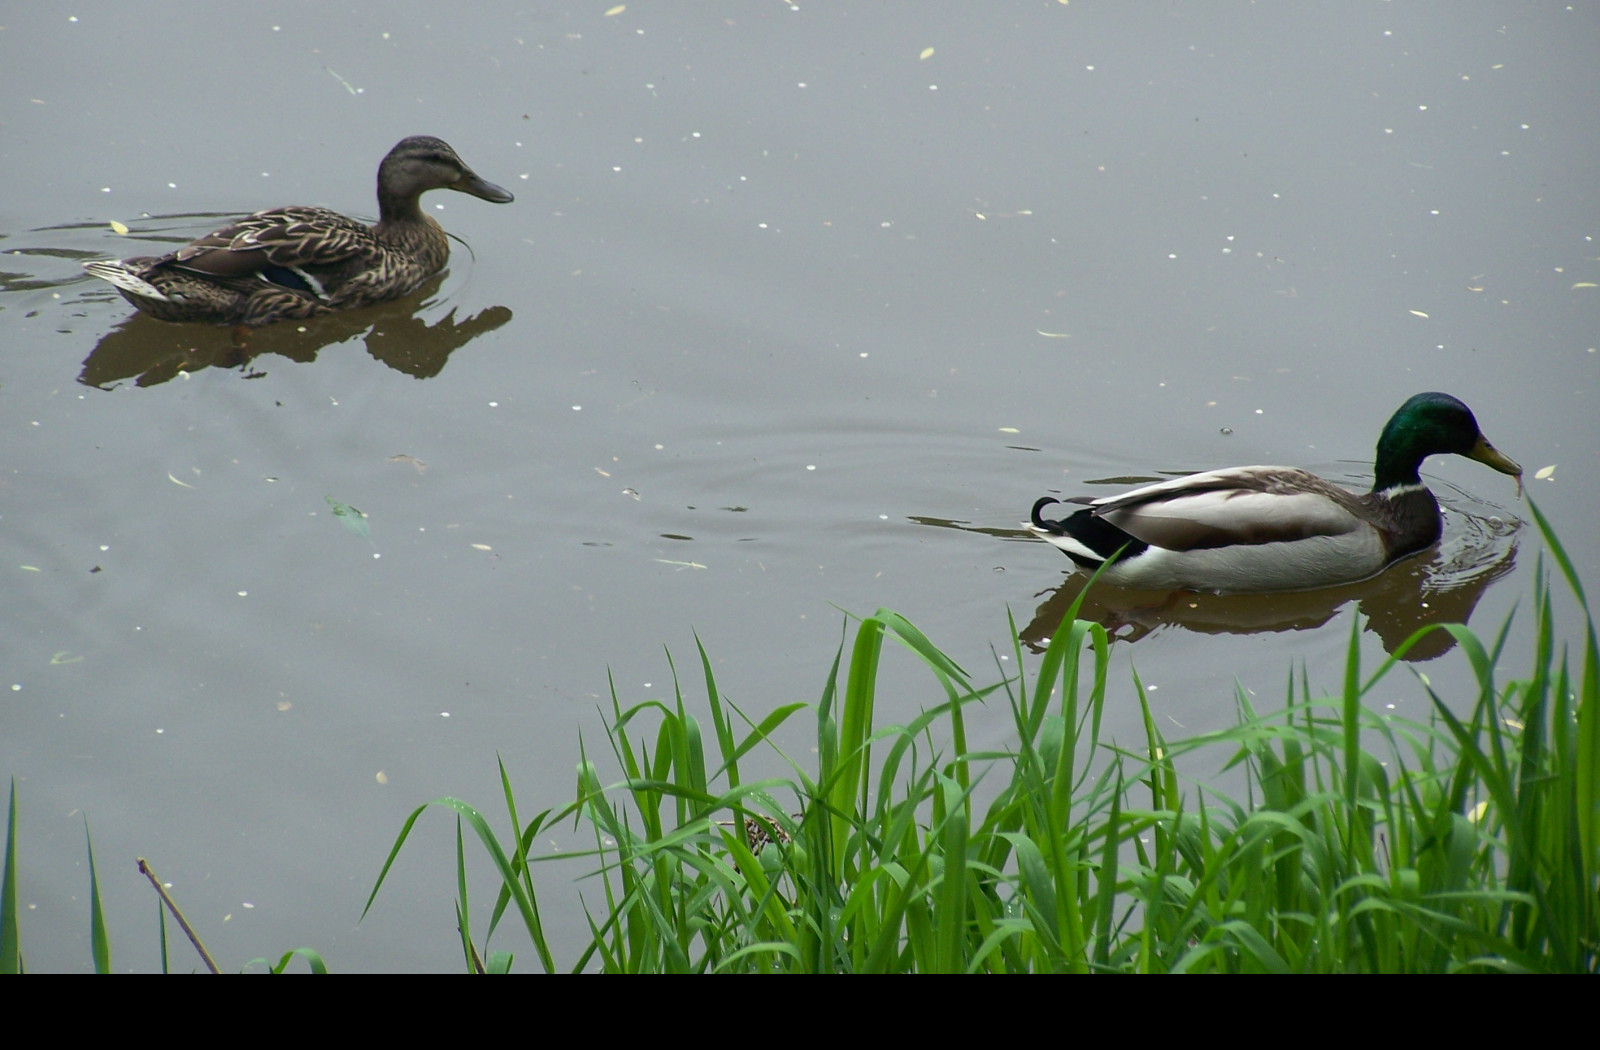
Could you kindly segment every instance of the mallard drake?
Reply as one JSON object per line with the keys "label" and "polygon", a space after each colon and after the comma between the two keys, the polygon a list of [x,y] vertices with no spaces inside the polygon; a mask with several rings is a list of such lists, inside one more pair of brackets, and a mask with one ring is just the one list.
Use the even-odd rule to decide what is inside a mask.
{"label": "mallard drake", "polygon": [[1419,477],[1419,466],[1429,454],[1459,453],[1517,478],[1520,493],[1521,468],[1487,442],[1468,406],[1450,395],[1432,392],[1413,395],[1391,416],[1377,443],[1374,486],[1368,494],[1355,494],[1298,468],[1267,466],[1234,467],[1186,476],[1106,498],[1076,497],[1066,500],[1086,507],[1053,522],[1040,516],[1045,507],[1062,501],[1046,496],[1033,505],[1030,530],[1061,550],[1080,568],[1091,571],[1121,552],[1101,578],[1123,587],[1238,592],[1300,590],[1346,583],[1370,577],[1397,560],[1432,546],[1443,532],[1438,503]]}
{"label": "mallard drake", "polygon": [[282,320],[300,319],[404,296],[446,265],[449,243],[440,225],[421,211],[418,198],[430,189],[454,189],[498,204],[513,201],[513,194],[478,177],[442,139],[417,135],[400,141],[381,162],[377,178],[379,221],[372,227],[324,208],[292,206],[258,212],[163,256],[84,262],[87,272],[108,281],[138,309],[162,321],[258,326]]}

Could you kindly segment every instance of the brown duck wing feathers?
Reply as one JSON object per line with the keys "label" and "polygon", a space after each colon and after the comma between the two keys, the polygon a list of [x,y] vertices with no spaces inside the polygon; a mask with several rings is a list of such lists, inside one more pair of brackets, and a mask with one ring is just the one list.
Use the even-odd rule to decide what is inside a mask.
{"label": "brown duck wing feathers", "polygon": [[349,262],[367,263],[381,255],[381,248],[371,228],[324,208],[290,207],[259,212],[186,245],[170,256],[172,266],[216,277],[232,278],[252,275],[272,266],[298,271],[311,267],[327,267]]}

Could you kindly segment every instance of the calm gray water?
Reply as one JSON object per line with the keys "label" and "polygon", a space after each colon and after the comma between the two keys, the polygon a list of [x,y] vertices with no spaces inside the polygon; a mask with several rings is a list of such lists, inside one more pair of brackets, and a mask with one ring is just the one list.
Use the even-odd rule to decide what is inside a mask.
{"label": "calm gray water", "polygon": [[[149,857],[225,967],[312,944],[339,970],[455,969],[453,830],[443,812],[428,815],[367,919],[356,920],[405,814],[441,794],[472,799],[503,826],[495,756],[505,759],[525,815],[570,799],[580,734],[595,751],[611,674],[624,704],[670,695],[669,649],[694,693],[696,632],[731,698],[753,715],[819,694],[847,611],[898,610],[986,683],[1011,610],[1033,644],[1049,634],[1076,585],[1064,558],[1016,529],[1037,495],[1237,463],[1297,463],[1360,486],[1381,423],[1412,392],[1444,388],[1469,402],[1493,442],[1515,458],[1591,584],[1598,580],[1595,413],[1600,301],[1595,190],[1600,13],[1523,5],[847,5],[752,3],[386,7],[358,11],[279,3],[168,8],[14,6],[0,29],[0,429],[0,773],[17,781],[24,950],[35,971],[89,968],[84,817],[92,829],[118,969],[156,969],[155,904],[133,861]],[[1509,479],[1461,459],[1426,468],[1450,511],[1441,553],[1354,588],[1310,596],[1156,603],[1108,594],[1093,607],[1119,634],[1110,736],[1140,738],[1129,666],[1135,665],[1171,735],[1229,724],[1236,681],[1270,707],[1292,666],[1334,688],[1353,619],[1370,666],[1424,614],[1495,629],[1520,606],[1505,673],[1526,670],[1527,608],[1540,544]],[[506,207],[447,193],[425,199],[457,241],[449,273],[416,299],[349,316],[255,332],[242,361],[225,331],[151,323],[78,267],[81,259],[151,253],[256,208],[303,202],[371,218],[375,164],[400,137],[443,136],[481,174],[518,194]],[[551,933],[567,958],[584,928],[579,865],[541,869]],[[889,657],[881,718],[902,719],[943,697],[906,655]],[[1005,747],[1011,719],[998,705],[973,716],[976,747]],[[1373,700],[1424,717],[1424,700],[1402,672]],[[1446,694],[1466,680],[1458,653],[1419,665]],[[329,499],[366,512],[370,541],[344,527]],[[493,902],[487,866],[477,863],[475,911]],[[512,930],[495,945],[535,958]]]}

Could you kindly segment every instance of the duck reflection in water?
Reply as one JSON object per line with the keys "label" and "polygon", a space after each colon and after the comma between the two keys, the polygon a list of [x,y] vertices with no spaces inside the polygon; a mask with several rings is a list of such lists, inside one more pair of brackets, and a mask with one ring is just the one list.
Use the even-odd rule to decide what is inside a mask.
{"label": "duck reflection in water", "polygon": [[454,308],[430,323],[427,317],[445,275],[434,275],[413,295],[369,307],[251,330],[248,344],[235,339],[228,329],[166,324],[136,313],[105,334],[84,362],[78,382],[107,390],[130,378],[140,387],[161,384],[182,373],[191,373],[210,367],[239,368],[248,379],[266,374],[251,365],[264,355],[273,354],[302,364],[314,361],[322,348],[363,338],[369,355],[394,369],[420,379],[440,374],[452,353],[479,336],[504,326],[513,316],[510,308],[494,305],[458,322]]}

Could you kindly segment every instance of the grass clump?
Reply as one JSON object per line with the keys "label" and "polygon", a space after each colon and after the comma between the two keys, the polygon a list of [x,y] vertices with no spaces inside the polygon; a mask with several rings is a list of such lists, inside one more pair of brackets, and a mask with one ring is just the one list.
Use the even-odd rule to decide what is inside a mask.
{"label": "grass clump", "polygon": [[[590,941],[567,966],[611,972],[1437,972],[1467,970],[1594,972],[1600,947],[1600,664],[1592,618],[1570,561],[1536,507],[1532,512],[1586,619],[1579,669],[1556,646],[1547,574],[1536,571],[1536,649],[1529,678],[1495,682],[1510,624],[1487,645],[1463,626],[1445,626],[1472,668],[1478,695],[1458,714],[1426,685],[1434,716],[1425,724],[1369,710],[1362,699],[1395,668],[1406,647],[1365,678],[1353,626],[1341,693],[1321,698],[1291,678],[1282,710],[1258,714],[1240,691],[1237,726],[1179,742],[1165,740],[1144,706],[1145,743],[1130,751],[1101,740],[1110,652],[1103,628],[1067,616],[1028,683],[1021,675],[983,688],[900,615],[885,610],[860,621],[847,657],[842,643],[816,705],[787,704],[755,723],[722,696],[703,648],[699,652],[710,734],[691,710],[674,668],[674,699],[622,708],[614,693],[607,737],[620,778],[609,784],[585,749],[574,803],[522,825],[504,765],[500,775],[514,833],[502,841],[479,811],[452,797],[431,802],[457,812],[458,924],[469,969],[508,971],[511,955],[477,948],[468,921],[464,823],[487,851],[501,882],[488,933],[514,908],[545,970],[558,968],[539,916],[533,865],[555,859],[529,855],[539,831],[570,819],[589,825],[596,844],[586,855],[604,903],[589,914]],[[933,706],[905,725],[874,723],[879,663],[889,639],[914,653],[938,685]],[[809,764],[781,755],[789,776],[747,782],[741,767],[789,721],[814,719],[816,754]],[[1003,753],[969,752],[964,721],[968,704],[1003,699],[1012,713],[1016,745]],[[1243,801],[1185,785],[1176,760],[1202,752],[1223,757],[1246,781]],[[425,805],[407,820],[367,903],[373,900]],[[1024,666],[1012,624],[1014,666]]]}

